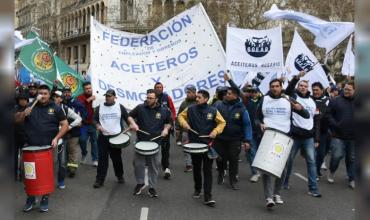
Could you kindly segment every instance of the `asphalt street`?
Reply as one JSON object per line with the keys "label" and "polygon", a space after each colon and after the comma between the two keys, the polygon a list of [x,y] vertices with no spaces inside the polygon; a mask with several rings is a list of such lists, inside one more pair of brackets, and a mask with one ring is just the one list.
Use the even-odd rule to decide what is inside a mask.
{"label": "asphalt street", "polygon": [[235,191],[230,188],[226,180],[223,185],[216,185],[217,171],[213,169],[213,196],[217,203],[214,208],[203,205],[203,198],[197,199],[192,199],[193,187],[193,180],[192,173],[184,173],[183,155],[182,148],[172,143],[170,163],[173,175],[170,180],[163,179],[163,172],[159,175],[158,190],[159,198],[150,198],[147,194],[136,196],[132,194],[136,183],[134,178],[132,160],[135,151],[132,145],[123,150],[123,156],[126,184],[117,184],[111,162],[104,187],[95,190],[92,186],[95,180],[96,168],[89,165],[81,165],[75,178],[71,179],[66,177],[66,189],[56,189],[50,198],[49,205],[49,213],[40,213],[37,206],[31,211],[25,214],[22,210],[26,198],[21,181],[15,184],[15,218],[21,220],[120,220],[124,219],[157,220],[222,219],[251,219],[255,220],[262,219],[270,220],[275,219],[316,219],[350,220],[355,218],[355,192],[347,186],[345,169],[343,160],[336,175],[335,184],[328,184],[325,178],[319,181],[319,188],[323,196],[322,198],[314,198],[307,195],[306,168],[304,160],[298,155],[293,170],[294,174],[291,178],[291,189],[281,191],[285,204],[270,210],[266,210],[261,181],[257,183],[249,183],[250,170],[245,158],[240,162],[239,181],[240,190]]}

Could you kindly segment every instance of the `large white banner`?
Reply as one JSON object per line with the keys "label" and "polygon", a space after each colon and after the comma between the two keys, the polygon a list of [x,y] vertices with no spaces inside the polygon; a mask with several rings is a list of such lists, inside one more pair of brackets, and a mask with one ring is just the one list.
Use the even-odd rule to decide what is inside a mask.
{"label": "large white banner", "polygon": [[[324,70],[320,64],[315,65],[318,61],[314,54],[308,48],[300,36],[297,31],[295,31],[292,43],[286,59],[286,69],[289,74],[288,77],[290,78],[293,76],[298,74],[301,70],[308,71],[313,67],[313,69],[306,74],[302,79],[304,80],[308,80],[310,85],[315,82],[321,82],[324,87],[325,88],[329,86],[329,82]],[[308,88],[311,89],[311,86]]]}
{"label": "large white banner", "polygon": [[355,26],[353,22],[329,22],[318,18],[308,14],[291,10],[282,10],[277,7],[276,4],[273,4],[270,10],[265,12],[263,16],[268,19],[275,20],[283,19],[296,21],[302,26],[308,30],[315,35],[315,39],[314,43],[318,46],[326,49],[326,53],[328,53],[332,50],[339,44],[355,30]]}
{"label": "large white banner", "polygon": [[256,73],[260,72],[264,74],[275,73],[281,73],[284,67],[283,60],[282,32],[280,27],[264,30],[240,29],[241,28],[228,27],[227,30],[226,55],[227,59],[226,64],[227,69],[230,71],[237,84],[241,83],[247,75],[251,75],[251,73]]}
{"label": "large white banner", "polygon": [[110,88],[116,91],[118,101],[130,109],[143,102],[146,98],[146,90],[153,88],[156,82],[164,83],[164,91],[168,93],[174,101],[177,109],[181,102],[186,96],[184,89],[186,85],[194,85],[198,89],[206,89],[212,94],[217,86],[224,85],[223,74],[225,67],[225,54],[217,35],[202,5],[199,4],[185,11],[166,22],[148,34],[142,35],[118,31],[105,26],[92,19],[91,28],[91,78],[94,91],[101,101],[106,90]]}

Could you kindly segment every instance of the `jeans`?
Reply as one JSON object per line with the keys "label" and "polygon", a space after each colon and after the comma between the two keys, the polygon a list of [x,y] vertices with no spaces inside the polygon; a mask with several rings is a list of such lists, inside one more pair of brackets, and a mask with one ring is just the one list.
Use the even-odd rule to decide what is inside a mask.
{"label": "jeans", "polygon": [[54,161],[57,162],[58,171],[57,178],[59,183],[65,179],[67,160],[66,141],[64,138],[63,143],[63,144],[57,146],[57,147],[54,152]]}
{"label": "jeans", "polygon": [[92,125],[83,125],[80,130],[81,132],[79,142],[80,140],[80,146],[82,154],[82,156],[86,156],[88,152],[87,149],[87,142],[89,137],[90,137],[91,147],[91,154],[93,162],[98,160],[98,154],[97,137],[97,133],[96,128]]}
{"label": "jeans", "polygon": [[321,166],[324,161],[326,155],[328,151],[327,140],[328,142],[328,134],[321,134],[320,137],[320,143],[318,147],[316,149],[316,163],[317,173],[320,177],[321,175]]}
{"label": "jeans", "polygon": [[287,162],[287,174],[285,179],[284,186],[288,186],[289,184],[289,178],[292,171],[292,169],[295,157],[299,150],[302,148],[303,151],[305,156],[307,169],[308,179],[308,186],[310,191],[316,191],[318,190],[316,177],[317,177],[317,172],[315,158],[315,154],[314,139],[312,138],[302,139],[296,138],[298,139],[294,139],[294,141],[290,155]]}
{"label": "jeans", "polygon": [[111,159],[113,164],[114,172],[117,178],[122,178],[124,173],[123,168],[121,153],[121,148],[113,148],[109,142],[109,137],[105,137],[101,133],[98,138],[99,148],[99,159],[98,163],[96,181],[103,183],[107,174],[108,169],[109,165],[109,160],[108,155],[109,155]]}
{"label": "jeans", "polygon": [[247,155],[246,155],[248,163],[249,163],[251,170],[252,175],[258,174],[257,173],[257,169],[254,167],[252,167],[252,164],[255,157],[256,153],[257,152],[259,143],[258,144],[254,137],[250,143],[250,148],[247,152]]}
{"label": "jeans", "polygon": [[329,168],[330,172],[333,173],[336,171],[339,165],[341,158],[342,160],[345,156],[346,170],[347,168],[348,181],[353,181],[355,178],[355,141],[353,140],[346,140],[335,138],[333,137],[331,141],[331,158]]}

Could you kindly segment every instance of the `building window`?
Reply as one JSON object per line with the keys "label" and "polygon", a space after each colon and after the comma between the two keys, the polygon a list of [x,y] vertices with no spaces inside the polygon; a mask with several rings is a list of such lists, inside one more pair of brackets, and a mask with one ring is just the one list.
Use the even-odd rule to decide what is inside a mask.
{"label": "building window", "polygon": [[134,7],[133,0],[121,0],[120,4],[121,6],[121,14],[120,12],[121,20],[123,21],[132,20],[133,18],[133,13]]}
{"label": "building window", "polygon": [[70,64],[71,62],[71,47],[68,47],[67,50],[66,58],[67,60],[67,64]]}
{"label": "building window", "polygon": [[86,45],[82,45],[81,56],[81,63],[85,63],[86,61],[86,54],[87,46]]}

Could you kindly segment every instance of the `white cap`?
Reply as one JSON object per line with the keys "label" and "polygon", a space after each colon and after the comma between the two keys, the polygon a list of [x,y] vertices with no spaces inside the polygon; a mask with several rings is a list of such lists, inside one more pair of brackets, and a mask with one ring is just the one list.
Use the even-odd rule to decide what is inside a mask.
{"label": "white cap", "polygon": [[56,94],[56,95],[61,97],[62,96],[62,92],[60,91],[55,91],[54,94]]}

